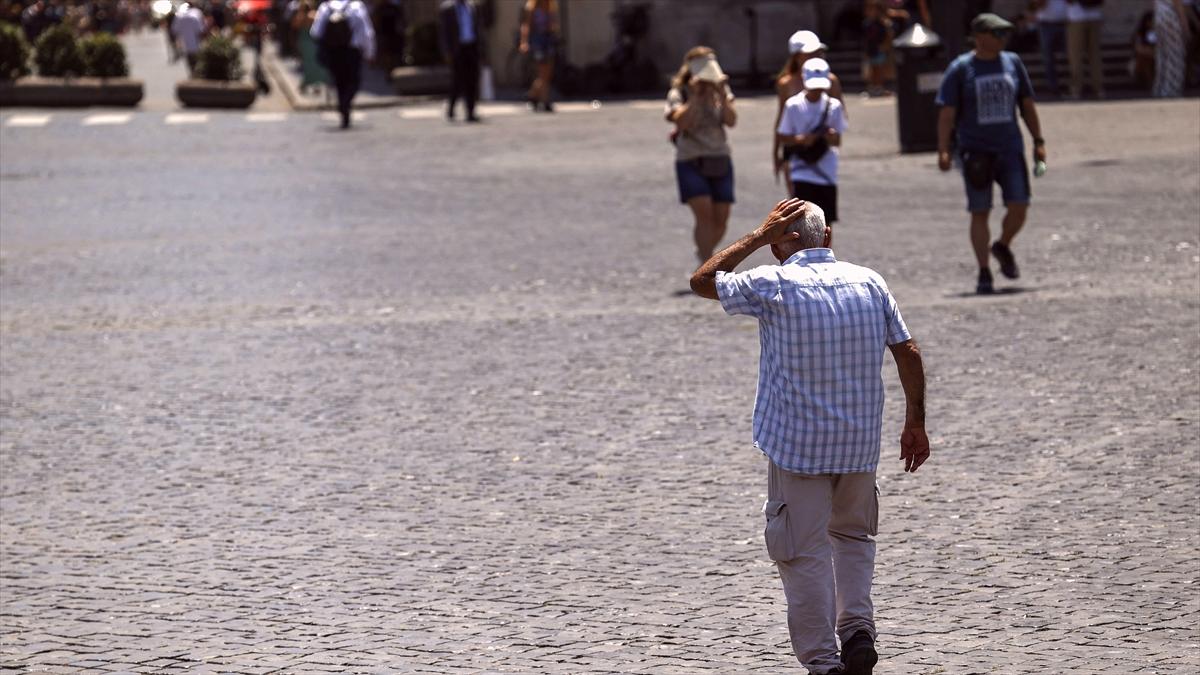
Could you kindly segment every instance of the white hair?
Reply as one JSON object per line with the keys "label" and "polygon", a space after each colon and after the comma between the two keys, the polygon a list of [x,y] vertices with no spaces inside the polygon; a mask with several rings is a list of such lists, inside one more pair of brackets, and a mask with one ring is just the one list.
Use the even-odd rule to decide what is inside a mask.
{"label": "white hair", "polygon": [[788,228],[788,233],[800,233],[798,243],[802,249],[811,248],[818,248],[824,246],[825,242],[826,221],[823,209],[815,203],[807,202],[804,208],[804,216],[791,224]]}

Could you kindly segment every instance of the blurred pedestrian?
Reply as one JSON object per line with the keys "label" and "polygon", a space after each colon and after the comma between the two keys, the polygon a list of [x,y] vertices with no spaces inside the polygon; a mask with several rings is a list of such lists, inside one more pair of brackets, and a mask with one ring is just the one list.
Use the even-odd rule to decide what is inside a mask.
{"label": "blurred pedestrian", "polygon": [[300,89],[302,93],[310,89],[316,89],[326,87],[329,82],[329,75],[321,64],[318,55],[318,46],[310,32],[312,26],[315,21],[316,11],[309,0],[300,0],[294,9],[290,21],[290,27],[295,36],[301,63],[301,82]]}
{"label": "blurred pedestrian", "polygon": [[527,93],[527,100],[532,110],[537,111],[539,108],[547,112],[553,112],[553,105],[550,99],[553,79],[554,63],[559,31],[559,13],[557,0],[526,0],[520,32],[519,51],[523,54],[529,54],[534,62],[536,73],[535,79]]}
{"label": "blurred pedestrian", "polygon": [[209,6],[209,10],[213,30],[218,34],[223,34],[228,26],[227,9],[223,0],[213,0]]}
{"label": "blurred pedestrian", "polygon": [[466,121],[472,123],[481,121],[474,111],[478,97],[481,65],[483,56],[481,24],[479,17],[479,8],[473,0],[443,0],[439,8],[440,41],[444,57],[451,66],[453,77],[446,115],[448,120],[454,120],[456,101],[463,99],[466,112]]}
{"label": "blurred pedestrian", "polygon": [[1130,71],[1137,85],[1141,88],[1150,90],[1154,87],[1157,36],[1154,30],[1154,11],[1150,10],[1143,13],[1131,38],[1133,53],[1130,64]]}
{"label": "blurred pedestrian", "polygon": [[180,57],[179,49],[177,41],[177,37],[174,32],[174,20],[177,15],[177,8],[172,4],[168,11],[164,16],[162,25],[166,37],[168,52],[168,63],[172,64],[178,61]]}
{"label": "blurred pedestrian", "polygon": [[1025,223],[1031,192],[1022,136],[1016,117],[1017,109],[1033,137],[1036,160],[1045,162],[1046,152],[1029,76],[1019,56],[1003,49],[1012,27],[1011,23],[994,14],[985,13],[973,18],[971,26],[976,49],[958,57],[946,70],[937,97],[937,104],[941,107],[938,120],[938,165],[943,172],[951,169],[951,134],[956,129],[970,221],[970,237],[979,269],[976,291],[980,294],[992,293],[994,289],[989,263],[989,218],[993,199],[993,182],[1000,184],[1006,209],[1000,237],[991,244],[990,250],[1000,263],[1001,272],[1010,279],[1018,278],[1019,272],[1011,247],[1014,238]]}
{"label": "blurred pedestrian", "polygon": [[806,60],[802,68],[804,91],[788,100],[777,131],[777,138],[790,162],[790,181],[792,196],[821,206],[828,224],[838,221],[837,178],[840,146],[843,132],[847,129],[843,103],[828,94],[832,84],[828,62],[820,58]]}
{"label": "blurred pedestrian", "polygon": [[1158,97],[1177,97],[1182,96],[1186,76],[1187,58],[1187,48],[1190,37],[1188,17],[1181,0],[1155,0],[1154,11],[1154,23],[1157,40],[1155,48],[1155,74],[1153,96]]}
{"label": "blurred pedestrian", "polygon": [[368,11],[361,0],[326,0],[318,9],[309,33],[318,44],[321,59],[332,75],[337,95],[337,106],[341,119],[341,128],[346,129],[351,125],[352,102],[360,87],[363,60],[372,61],[375,56],[376,45],[374,32]]}
{"label": "blurred pedestrian", "polygon": [[375,16],[377,24],[376,33],[378,40],[378,57],[383,68],[389,72],[394,68],[404,64],[403,56],[406,40],[407,18],[404,6],[400,0],[382,0],[376,5]]}
{"label": "blurred pedestrian", "polygon": [[34,45],[44,30],[60,21],[55,12],[42,0],[38,0],[24,9],[21,13],[21,26],[28,42]]}
{"label": "blurred pedestrian", "polygon": [[885,88],[884,83],[888,75],[890,51],[890,44],[892,37],[891,23],[882,0],[866,0],[864,7],[863,36],[863,54],[869,97],[884,96],[891,94]]}
{"label": "blurred pedestrian", "polygon": [[1047,85],[1052,96],[1057,97],[1061,94],[1058,77],[1057,60],[1059,54],[1065,51],[1066,45],[1068,4],[1066,0],[1036,0],[1036,15],[1040,51],[1045,71]]}
{"label": "blurred pedestrian", "polygon": [[194,76],[197,63],[197,56],[199,48],[207,32],[206,19],[201,9],[195,5],[185,4],[179,7],[171,24],[172,30],[178,45],[186,60],[189,76]]}
{"label": "blurred pedestrian", "polygon": [[[906,415],[899,443],[905,472],[916,472],[931,454],[925,426],[925,379],[921,354],[884,279],[871,269],[837,260],[832,249],[832,232],[818,206],[795,199],[779,203],[763,224],[703,264],[692,276],[691,287],[698,296],[718,300],[726,314],[750,316],[758,320],[760,351],[757,392],[752,423],[754,447],[768,458],[764,538],[769,558],[775,562],[786,596],[789,634],[794,655],[811,674],[869,675],[878,660],[872,593],[879,515],[879,495],[876,474],[880,458],[884,391],[880,374],[885,348],[891,351],[906,399]],[[768,246],[779,263],[734,273],[735,268],[757,249]]]}
{"label": "blurred pedestrian", "polygon": [[[802,30],[794,33],[788,40],[789,57],[777,77],[775,84],[777,99],[777,113],[772,132],[773,141],[772,166],[777,182],[781,174],[787,177],[786,162],[777,133],[786,102],[791,98],[805,89],[800,69],[808,58],[824,58],[827,47],[813,31]],[[844,103],[841,81],[835,74],[830,73],[830,82],[829,95]],[[788,190],[790,196],[792,188],[789,181]]]}
{"label": "blurred pedestrian", "polygon": [[737,120],[733,93],[712,49],[699,45],[688,51],[668,93],[665,114],[666,120],[675,125],[672,135],[676,148],[675,166],[680,202],[688,205],[694,216],[694,240],[699,261],[709,259],[725,233],[732,205],[735,201],[733,165],[725,127],[733,127]]}
{"label": "blurred pedestrian", "polygon": [[1103,22],[1103,0],[1068,0],[1067,16],[1068,20],[1068,32],[1067,37],[1068,57],[1071,74],[1070,95],[1072,99],[1078,99],[1082,97],[1084,76],[1083,63],[1086,57],[1089,68],[1092,91],[1099,100],[1106,97],[1103,76],[1103,67],[1100,50],[1101,30]]}

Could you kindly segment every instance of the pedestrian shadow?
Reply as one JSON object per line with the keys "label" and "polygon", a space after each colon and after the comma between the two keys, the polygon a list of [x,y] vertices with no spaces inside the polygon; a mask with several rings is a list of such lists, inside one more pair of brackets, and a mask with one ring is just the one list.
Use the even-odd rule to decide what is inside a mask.
{"label": "pedestrian shadow", "polygon": [[948,294],[946,297],[953,298],[982,298],[998,296],[1018,295],[1037,292],[1042,289],[1036,287],[1010,286],[1001,288],[997,288],[990,294],[981,294],[971,291],[966,291]]}
{"label": "pedestrian shadow", "polygon": [[1079,166],[1094,167],[1102,167],[1119,165],[1125,163],[1120,159],[1097,159],[1084,161],[1078,163]]}
{"label": "pedestrian shadow", "polygon": [[696,295],[689,287],[684,289],[678,289],[671,292],[671,296],[676,298],[689,297]]}

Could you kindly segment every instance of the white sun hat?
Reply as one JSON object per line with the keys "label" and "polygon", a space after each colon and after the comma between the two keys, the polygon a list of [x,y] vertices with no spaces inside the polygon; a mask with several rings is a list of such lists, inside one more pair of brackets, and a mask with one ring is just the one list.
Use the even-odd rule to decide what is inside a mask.
{"label": "white sun hat", "polygon": [[814,32],[806,30],[802,30],[794,33],[789,39],[789,53],[794,54],[800,53],[807,54],[814,53],[827,47]]}

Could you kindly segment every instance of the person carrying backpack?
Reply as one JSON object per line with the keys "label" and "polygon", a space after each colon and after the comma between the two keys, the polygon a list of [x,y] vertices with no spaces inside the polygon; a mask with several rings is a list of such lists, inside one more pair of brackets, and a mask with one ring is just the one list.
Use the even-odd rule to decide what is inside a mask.
{"label": "person carrying backpack", "polygon": [[[994,293],[994,281],[990,268],[989,251],[998,259],[1002,275],[1010,279],[1019,278],[1019,270],[1011,248],[1014,239],[1024,225],[1031,199],[1031,189],[1018,115],[1023,119],[1033,139],[1035,161],[1045,163],[1046,148],[1027,70],[1018,55],[1003,49],[1014,25],[993,13],[983,13],[974,18],[971,25],[976,48],[957,57],[945,71],[936,100],[940,108],[938,120],[938,166],[943,172],[952,169],[955,151],[961,163],[970,221],[970,239],[979,271],[976,292],[982,294]],[[1000,184],[1005,209],[1000,236],[989,246],[989,219],[993,204],[993,184]]]}
{"label": "person carrying backpack", "polygon": [[376,46],[374,31],[368,11],[361,0],[327,0],[319,8],[309,33],[319,45],[319,58],[332,74],[337,92],[338,110],[341,116],[341,129],[349,128],[352,101],[361,84],[361,72],[363,59],[374,61]]}

